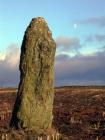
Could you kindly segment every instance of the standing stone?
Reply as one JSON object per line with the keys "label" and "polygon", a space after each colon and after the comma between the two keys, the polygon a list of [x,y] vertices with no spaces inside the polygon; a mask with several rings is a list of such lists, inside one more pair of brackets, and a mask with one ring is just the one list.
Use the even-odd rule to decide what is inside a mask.
{"label": "standing stone", "polygon": [[10,126],[20,129],[18,128],[28,129],[32,129],[36,130],[36,132],[40,133],[46,130],[51,128],[52,122],[52,110],[53,106],[54,90],[54,59],[56,47],[56,45],[53,39],[52,40],[52,35],[48,27],[46,22],[43,18],[39,17],[37,18],[33,18],[26,30],[21,48],[20,65],[19,67],[20,71],[20,83],[18,89],[17,98],[15,103]]}

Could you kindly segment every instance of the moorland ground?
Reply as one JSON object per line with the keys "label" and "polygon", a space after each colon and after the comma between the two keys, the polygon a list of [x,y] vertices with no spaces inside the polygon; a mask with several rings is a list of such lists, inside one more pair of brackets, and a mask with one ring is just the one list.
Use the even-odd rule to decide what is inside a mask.
{"label": "moorland ground", "polygon": [[[105,87],[94,86],[82,87],[77,86],[71,87],[63,87],[55,88],[54,108],[53,109],[53,125],[56,129],[58,131],[68,139],[73,140],[94,140],[98,139],[101,140],[105,140]],[[13,107],[16,97],[17,89],[9,88],[0,88],[0,133],[5,133],[2,131],[5,131],[9,129],[9,124],[12,112]]]}

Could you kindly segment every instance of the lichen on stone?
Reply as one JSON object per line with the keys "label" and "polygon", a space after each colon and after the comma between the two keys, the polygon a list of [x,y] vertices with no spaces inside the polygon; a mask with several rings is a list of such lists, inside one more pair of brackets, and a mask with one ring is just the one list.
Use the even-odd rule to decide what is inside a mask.
{"label": "lichen on stone", "polygon": [[34,129],[39,133],[51,128],[52,122],[52,110],[53,106],[54,90],[54,59],[56,47],[55,41],[53,40],[51,32],[44,18],[39,17],[37,18],[33,18],[31,22],[27,28],[25,32],[21,48],[20,65],[19,64],[20,74],[20,84],[19,84],[17,96],[15,104],[11,121],[11,126],[13,127],[27,129]]}

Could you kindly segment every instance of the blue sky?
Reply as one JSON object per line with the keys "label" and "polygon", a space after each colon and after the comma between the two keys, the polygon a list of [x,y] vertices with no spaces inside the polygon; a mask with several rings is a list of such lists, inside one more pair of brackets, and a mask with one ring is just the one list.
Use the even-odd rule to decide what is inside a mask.
{"label": "blue sky", "polygon": [[80,20],[84,20],[89,18],[92,17],[98,17],[105,16],[105,1],[103,0],[61,0],[20,0],[16,1],[12,0],[0,0],[0,31],[1,29],[0,36],[0,49],[1,51],[6,48],[9,44],[13,43],[17,43],[21,45],[23,35],[26,28],[33,16],[34,17],[41,16],[45,18],[47,21],[53,33],[54,38],[61,35],[66,36],[77,36],[81,38],[82,39],[84,35],[98,32],[103,33],[104,33],[103,29],[97,29],[94,27],[87,27],[90,25],[84,26],[79,26],[76,31],[73,27],[73,24],[76,24],[76,21]]}
{"label": "blue sky", "polygon": [[[33,17],[36,17],[41,16],[45,18],[53,34],[53,36],[57,44],[56,58],[56,64],[59,57],[60,55],[60,61],[62,57],[67,62],[65,58],[66,57],[67,59],[67,56],[71,58],[69,62],[74,62],[74,57],[76,62],[77,58],[78,55],[81,63],[83,61],[80,59],[86,59],[83,57],[95,56],[99,57],[101,52],[102,53],[103,53],[105,49],[103,49],[105,45],[105,0],[20,0],[16,1],[12,0],[0,0],[0,59],[3,66],[7,63],[6,58],[9,57],[9,53],[11,54],[12,49],[10,48],[17,48],[13,53],[15,58],[15,54],[16,52],[19,56],[17,49],[20,49],[24,32],[29,23]],[[67,83],[68,83],[64,77],[61,81],[61,82],[59,82],[60,78],[56,76],[57,85],[63,85]],[[13,62],[14,58],[12,58],[10,63],[15,63],[17,64],[13,67],[15,71],[16,70],[18,69],[17,65],[19,60],[15,62]],[[98,80],[96,77],[96,83],[103,84],[104,84],[105,81],[101,80],[100,76]],[[74,82],[76,81],[80,81],[80,80],[77,75],[77,80],[74,75],[75,81],[74,79],[69,82],[70,84],[74,80],[73,84],[77,83],[78,84],[79,82]],[[90,75],[90,80],[89,78],[86,82],[86,84],[92,84],[93,78],[92,80]],[[57,69],[55,73],[59,74],[59,70],[58,72]],[[89,60],[89,66],[92,65]],[[84,80],[80,82],[81,83],[84,83],[85,79]],[[19,75],[15,72],[14,70],[14,74]],[[66,81],[64,84],[64,82],[62,83],[62,81]],[[88,70],[87,76],[89,74]],[[79,57],[82,55],[82,58]],[[93,72],[91,71],[90,71],[91,74]],[[97,82],[97,81],[101,81],[102,82]],[[82,80],[82,76],[81,74],[81,78]],[[71,64],[68,65],[72,66]],[[87,63],[87,58],[86,61]],[[65,75],[63,72],[62,73]]]}

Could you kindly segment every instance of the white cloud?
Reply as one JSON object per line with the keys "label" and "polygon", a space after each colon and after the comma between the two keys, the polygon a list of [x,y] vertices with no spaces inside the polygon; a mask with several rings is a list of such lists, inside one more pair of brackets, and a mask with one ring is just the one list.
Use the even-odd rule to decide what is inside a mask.
{"label": "white cloud", "polygon": [[98,41],[100,43],[105,42],[105,35],[97,34],[93,35],[91,35],[87,36],[86,41],[90,42],[94,42],[93,41],[95,42]]}
{"label": "white cloud", "polygon": [[3,60],[1,61],[5,60],[6,55],[4,53],[0,53],[0,61]]}
{"label": "white cloud", "polygon": [[68,53],[72,55],[76,53],[79,53],[79,49],[81,48],[80,40],[78,38],[72,37],[62,36],[60,36],[56,38],[57,50],[57,54],[59,54],[59,52],[65,54],[63,53],[67,54]]}
{"label": "white cloud", "polygon": [[99,85],[104,84],[105,86],[105,71],[104,73],[105,67],[105,62],[104,64],[105,56],[105,51],[101,52],[100,52],[93,54],[95,55],[88,56],[84,56],[80,55],[73,57],[72,58],[67,55],[62,55],[56,56],[55,69],[55,81],[56,85],[60,86],[61,85],[77,85],[75,84],[82,85],[95,85],[95,84]]}
{"label": "white cloud", "polygon": [[[79,43],[79,39],[78,38],[70,37],[62,36],[60,36],[56,38],[56,42],[57,46],[70,47],[74,47],[78,45]],[[66,49],[65,47],[64,49]]]}
{"label": "white cloud", "polygon": [[19,60],[20,52],[18,46],[15,44],[11,44],[7,49],[5,53],[3,54],[1,54],[0,65],[0,86],[6,86],[13,85],[17,85],[19,81],[19,69],[18,71]]}
{"label": "white cloud", "polygon": [[[75,84],[73,85],[80,84],[88,84],[105,84],[105,62],[104,64],[105,56],[105,46],[103,46],[103,51],[93,54],[95,55],[87,56],[83,56],[79,54],[74,57],[71,58],[69,55],[63,55],[65,54],[59,55],[57,55],[55,59],[55,80],[56,86],[61,85],[70,85]],[[19,80],[19,59],[20,53],[19,49],[16,44],[11,44],[7,49],[4,56],[2,54],[1,57],[3,59],[0,59],[0,86],[18,86]]]}
{"label": "white cloud", "polygon": [[6,55],[5,59],[7,62],[11,67],[15,67],[18,63],[19,61],[20,53],[19,49],[16,44],[11,44],[7,49]]}
{"label": "white cloud", "polygon": [[100,16],[102,17],[92,17],[87,19],[81,20],[76,23],[86,25],[89,24],[94,25],[100,27],[105,27],[105,16]]}

